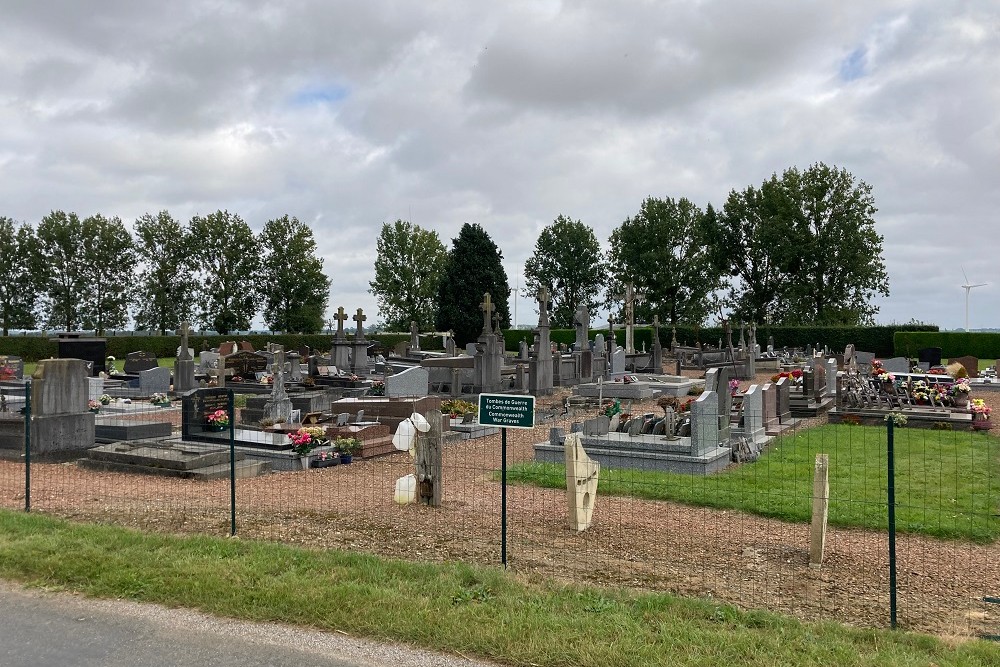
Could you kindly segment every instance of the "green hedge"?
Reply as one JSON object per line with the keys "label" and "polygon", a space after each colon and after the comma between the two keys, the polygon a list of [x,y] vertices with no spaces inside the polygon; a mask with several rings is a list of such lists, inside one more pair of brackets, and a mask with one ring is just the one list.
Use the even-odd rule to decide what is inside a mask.
{"label": "green hedge", "polygon": [[[198,354],[206,343],[209,348],[216,348],[222,343],[228,341],[249,341],[256,350],[264,349],[269,342],[284,345],[286,350],[297,350],[304,346],[315,349],[329,351],[334,337],[330,334],[316,334],[312,335],[292,334],[209,335],[193,333],[189,336],[189,344]],[[141,350],[152,353],[157,357],[174,357],[181,338],[177,335],[160,336],[122,335],[107,337],[107,354],[122,360],[128,353]],[[58,344],[47,336],[29,336],[0,336],[0,355],[16,355],[30,362],[57,356]],[[410,340],[409,334],[372,334],[367,336],[368,340],[380,343],[385,350],[390,351],[400,342]],[[422,350],[442,350],[441,336],[422,335],[420,340]]]}
{"label": "green hedge", "polygon": [[918,350],[930,347],[941,347],[943,358],[951,358],[968,355],[983,359],[1000,359],[1000,333],[982,332],[931,332],[899,331],[894,336],[894,352],[896,356],[916,358]]}

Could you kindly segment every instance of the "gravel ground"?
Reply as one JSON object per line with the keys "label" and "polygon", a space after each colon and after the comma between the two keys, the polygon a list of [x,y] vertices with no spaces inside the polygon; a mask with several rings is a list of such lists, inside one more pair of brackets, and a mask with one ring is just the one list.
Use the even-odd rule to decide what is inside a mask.
{"label": "gravel ground", "polygon": [[[804,619],[831,619],[861,626],[887,627],[889,615],[887,538],[885,532],[837,528],[828,530],[825,565],[818,569],[808,567],[809,527],[737,512],[621,497],[597,497],[593,526],[579,535],[567,528],[564,491],[512,485],[508,490],[510,571],[517,576],[675,592],[786,613]],[[237,482],[238,535],[315,547],[334,547],[418,560],[472,562],[494,566],[500,563],[500,486],[493,475],[500,467],[500,435],[446,444],[444,454],[444,499],[441,507],[397,506],[391,499],[395,479],[413,470],[406,453],[327,469],[277,474]],[[167,532],[229,534],[228,481],[200,482],[87,471],[70,464],[40,464],[32,467],[32,509],[85,521],[102,521]],[[1000,610],[987,608],[983,595],[1000,595],[1000,546],[898,535],[899,619],[903,627],[949,636],[1000,632]],[[509,462],[531,460],[533,443],[547,440],[550,425],[570,426],[562,411],[563,392],[539,401],[539,411],[557,413],[556,419],[533,429],[508,431]],[[4,461],[0,463],[0,505],[23,508],[23,465]],[[633,412],[659,412],[654,401],[632,406]],[[1000,408],[1000,394],[982,394],[994,408]],[[822,417],[801,422],[799,429],[826,421]],[[711,484],[711,478],[693,478],[694,483]]]}

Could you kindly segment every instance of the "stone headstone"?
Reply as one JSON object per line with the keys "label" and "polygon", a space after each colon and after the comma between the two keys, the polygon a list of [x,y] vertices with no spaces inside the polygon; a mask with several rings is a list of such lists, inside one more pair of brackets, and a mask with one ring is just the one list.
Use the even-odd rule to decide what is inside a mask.
{"label": "stone headstone", "polygon": [[625,365],[626,355],[625,350],[621,348],[617,348],[611,355],[611,375],[620,375],[625,373]]}
{"label": "stone headstone", "polygon": [[602,358],[606,351],[605,347],[605,339],[603,333],[599,333],[595,335],[594,344],[594,354]]}
{"label": "stone headstone", "polygon": [[855,356],[859,369],[863,372],[867,372],[870,368],[871,363],[877,356],[872,352],[856,350],[855,352]]}
{"label": "stone headstone", "polygon": [[764,419],[763,397],[761,387],[756,384],[751,384],[744,394],[742,407],[744,424],[743,431],[745,436],[756,441],[762,440],[765,434]]}
{"label": "stone headstone", "polygon": [[250,382],[255,381],[257,373],[268,372],[268,359],[266,355],[247,351],[241,351],[228,356],[223,360],[224,368],[232,371],[232,375],[241,377],[246,381]]}
{"label": "stone headstone", "polygon": [[526,340],[522,339],[519,344],[519,359],[524,360],[529,359],[529,353],[528,344]]}
{"label": "stone headstone", "polygon": [[718,407],[718,397],[714,391],[704,391],[691,405],[691,452],[693,456],[701,456],[713,450],[719,446],[720,441]]}
{"label": "stone headstone", "polygon": [[220,353],[208,351],[202,351],[199,356],[200,371],[205,374],[210,370],[219,368],[221,357]]}
{"label": "stone headstone", "polygon": [[421,366],[415,366],[394,374],[386,378],[386,395],[391,398],[400,397],[427,396],[429,384],[429,369]]}
{"label": "stone headstone", "polygon": [[788,377],[781,377],[775,385],[777,396],[777,413],[779,422],[783,424],[790,423],[791,419],[790,406],[790,398],[789,391],[790,389]]}
{"label": "stone headstone", "polygon": [[24,364],[21,357],[12,355],[0,355],[0,366],[6,367],[12,375],[12,379],[23,379],[23,372]]}
{"label": "stone headstone", "polygon": [[824,396],[829,397],[835,396],[836,392],[838,365],[836,358],[831,357],[826,359],[826,386]]}
{"label": "stone headstone", "polygon": [[136,375],[141,371],[145,371],[158,367],[156,356],[151,353],[144,351],[135,351],[127,354],[125,360],[123,369],[125,374]]}
{"label": "stone headstone", "polygon": [[585,305],[580,305],[574,314],[573,321],[576,335],[575,340],[575,350],[580,351],[588,348],[589,338],[590,315],[589,311]]}
{"label": "stone headstone", "polygon": [[139,395],[146,397],[156,393],[166,394],[170,389],[171,371],[167,367],[157,367],[138,372],[139,380]]}
{"label": "stone headstone", "polygon": [[608,434],[610,429],[610,419],[604,415],[598,415],[597,417],[590,419],[584,421],[583,432],[584,436],[603,436]]}
{"label": "stone headstone", "polygon": [[917,351],[917,355],[918,361],[927,363],[928,367],[941,365],[942,359],[942,349],[939,347],[931,347],[929,348],[923,348]]}
{"label": "stone headstone", "polygon": [[289,382],[301,382],[303,377],[301,362],[301,355],[296,352],[291,352],[286,355],[289,364],[288,379]]}
{"label": "stone headstone", "polygon": [[971,356],[962,356],[948,359],[950,363],[960,363],[965,367],[969,378],[978,378],[978,358]]}
{"label": "stone headstone", "polygon": [[411,351],[420,351],[419,328],[417,321],[411,321],[410,326],[410,345]]}
{"label": "stone headstone", "polygon": [[762,395],[763,424],[765,431],[773,429],[778,424],[777,413],[777,390],[773,383],[768,382],[764,384],[761,391]]}
{"label": "stone headstone", "polygon": [[908,373],[910,370],[909,360],[904,357],[893,357],[883,361],[883,368],[890,373]]}
{"label": "stone headstone", "polygon": [[642,430],[643,424],[643,419],[640,417],[632,417],[627,424],[628,429],[628,433],[630,437],[634,437],[640,435]]}
{"label": "stone headstone", "polygon": [[817,360],[814,366],[813,375],[813,380],[812,393],[810,397],[819,402],[826,396],[827,390],[827,380],[826,365],[821,360]]}
{"label": "stone headstone", "polygon": [[64,359],[79,359],[89,362],[89,375],[96,375],[106,370],[107,348],[106,338],[89,337],[74,333],[60,333],[56,339],[58,350],[58,357]]}
{"label": "stone headstone", "polygon": [[87,380],[87,362],[79,359],[49,359],[40,362],[36,368],[31,386],[32,410],[32,417],[68,414],[87,413],[89,388]]}
{"label": "stone headstone", "polygon": [[104,378],[100,377],[88,377],[88,401],[97,401],[104,392]]}
{"label": "stone headstone", "polygon": [[274,362],[269,369],[272,373],[271,394],[264,407],[264,418],[274,423],[286,423],[291,416],[292,404],[285,390],[285,380],[286,374],[285,353],[280,347],[274,354]]}
{"label": "stone headstone", "polygon": [[853,343],[850,343],[845,346],[844,359],[843,361],[845,369],[848,369],[856,366],[857,362],[856,358],[855,347]]}

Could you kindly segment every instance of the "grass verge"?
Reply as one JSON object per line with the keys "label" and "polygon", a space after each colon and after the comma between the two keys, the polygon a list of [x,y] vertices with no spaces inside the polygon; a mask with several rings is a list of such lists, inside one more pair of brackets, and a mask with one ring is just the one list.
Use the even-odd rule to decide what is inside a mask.
{"label": "grass verge", "polygon": [[[598,493],[674,501],[692,505],[739,510],[794,522],[810,522],[815,454],[828,453],[830,464],[830,524],[887,530],[887,482],[886,429],[878,427],[824,425],[775,439],[757,462],[727,469],[716,475],[700,476],[621,469],[602,469]],[[902,428],[895,431],[897,516],[897,530],[951,539],[964,539],[987,544],[1000,537],[1000,440],[987,434]],[[565,467],[559,464],[529,462],[510,467],[508,481],[552,488],[565,488]]]}
{"label": "grass verge", "polygon": [[1000,665],[1000,646],[976,640],[952,646],[929,636],[881,630],[859,630],[831,623],[805,623],[768,613],[739,611],[727,606],[664,595],[560,585],[549,581],[522,581],[499,570],[455,564],[415,564],[335,551],[314,551],[282,545],[215,538],[147,535],[116,527],[82,525],[42,516],[0,510],[0,577],[37,586],[75,591],[91,596],[129,599],[198,609],[213,614],[255,621],[281,622],[404,642],[432,649],[476,655],[515,665],[561,666],[738,665]]}

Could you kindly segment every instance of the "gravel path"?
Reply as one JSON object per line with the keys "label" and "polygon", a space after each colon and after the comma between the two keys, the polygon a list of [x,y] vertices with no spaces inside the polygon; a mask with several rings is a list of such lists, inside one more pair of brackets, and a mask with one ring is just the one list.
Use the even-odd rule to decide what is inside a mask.
{"label": "gravel path", "polygon": [[[622,497],[598,496],[592,528],[578,535],[567,528],[564,491],[512,485],[509,489],[509,565],[516,577],[548,576],[567,581],[669,591],[730,602],[745,608],[767,608],[807,619],[831,619],[862,626],[887,626],[889,613],[887,538],[885,532],[835,528],[828,530],[826,560],[819,570],[808,566],[809,527],[738,512]],[[238,535],[316,547],[337,547],[408,559],[473,562],[492,566],[500,563],[500,484],[493,478],[500,465],[500,436],[446,444],[444,455],[444,504],[439,508],[395,505],[391,499],[395,479],[413,471],[408,456],[401,454],[320,470],[276,474],[237,482]],[[166,532],[228,534],[228,481],[206,483],[87,471],[70,464],[41,464],[32,467],[33,509],[81,520],[107,522]],[[899,620],[904,627],[950,636],[1000,631],[1000,612],[983,604],[983,595],[1000,595],[1000,546],[945,541],[914,535],[899,535]],[[569,419],[562,417],[529,431],[508,431],[509,462],[532,460],[534,443],[547,440],[550,425],[569,426]],[[0,504],[15,509],[23,505],[23,465],[0,461]],[[540,410],[561,412],[562,393],[538,402]],[[633,405],[633,411],[659,412],[654,402]],[[983,396],[1000,409],[1000,395],[988,392]],[[803,422],[802,427],[825,421],[823,417]]]}

